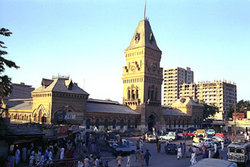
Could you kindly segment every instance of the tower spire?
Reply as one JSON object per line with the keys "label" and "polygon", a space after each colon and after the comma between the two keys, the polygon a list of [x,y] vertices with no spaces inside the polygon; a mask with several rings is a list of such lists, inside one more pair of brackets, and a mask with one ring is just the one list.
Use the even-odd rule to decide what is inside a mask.
{"label": "tower spire", "polygon": [[144,11],[144,21],[146,18],[146,0],[145,0]]}

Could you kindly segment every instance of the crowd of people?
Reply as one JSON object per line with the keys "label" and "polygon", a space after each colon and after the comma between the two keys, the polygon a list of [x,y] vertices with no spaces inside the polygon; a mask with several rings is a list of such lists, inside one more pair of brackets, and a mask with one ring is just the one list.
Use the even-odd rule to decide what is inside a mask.
{"label": "crowd of people", "polygon": [[6,161],[6,167],[13,167],[18,166],[21,162],[25,166],[45,166],[54,163],[63,163],[61,162],[73,161],[77,163],[79,167],[108,167],[108,162],[101,162],[101,149],[102,143],[99,141],[105,141],[105,136],[101,136],[100,134],[94,134],[88,133],[84,134],[74,134],[74,135],[59,139],[55,140],[47,141],[41,141],[41,140],[30,143],[11,145],[9,151],[8,157]]}

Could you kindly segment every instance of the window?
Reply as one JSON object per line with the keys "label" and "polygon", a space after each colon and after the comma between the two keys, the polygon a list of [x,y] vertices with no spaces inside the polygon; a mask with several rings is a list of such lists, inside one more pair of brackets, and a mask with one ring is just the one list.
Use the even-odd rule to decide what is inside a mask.
{"label": "window", "polygon": [[108,127],[108,120],[106,118],[104,121],[104,128],[107,129]]}
{"label": "window", "polygon": [[113,121],[112,125],[114,130],[116,127],[116,120],[113,120]]}
{"label": "window", "polygon": [[131,127],[131,123],[129,119],[127,125],[128,129],[132,128]]}
{"label": "window", "polygon": [[120,123],[120,128],[123,129],[124,127],[124,120],[122,119]]}

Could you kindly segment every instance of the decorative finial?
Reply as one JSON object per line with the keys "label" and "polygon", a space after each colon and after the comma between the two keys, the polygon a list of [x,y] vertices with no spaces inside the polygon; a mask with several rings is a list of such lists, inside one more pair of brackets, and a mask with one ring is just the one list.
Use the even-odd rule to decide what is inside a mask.
{"label": "decorative finial", "polygon": [[144,20],[146,20],[146,0],[145,0],[144,13]]}

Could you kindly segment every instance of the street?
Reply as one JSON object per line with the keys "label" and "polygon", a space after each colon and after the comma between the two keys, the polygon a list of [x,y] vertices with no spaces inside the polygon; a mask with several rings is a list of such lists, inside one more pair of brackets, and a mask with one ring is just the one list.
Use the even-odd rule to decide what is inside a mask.
{"label": "street", "polygon": [[[190,165],[190,154],[188,151],[189,148],[192,144],[192,140],[187,140],[186,143],[187,147],[186,156],[188,157],[177,160],[177,156],[173,154],[166,154],[164,148],[165,144],[163,143],[161,148],[161,152],[159,154],[157,151],[156,144],[154,143],[150,143],[144,142],[144,152],[145,152],[147,148],[151,154],[151,157],[149,161],[149,166],[154,167],[186,167]],[[141,167],[140,160],[136,162],[135,161],[135,155],[133,154],[131,154],[131,167]],[[109,166],[112,167],[116,167],[117,165],[115,158],[115,157],[109,159]],[[224,158],[222,159],[226,159],[226,153],[227,151],[225,146],[224,151],[221,151],[220,149],[220,156]],[[123,158],[122,167],[126,167],[127,159],[127,158],[125,155]],[[179,145],[180,142],[185,142],[182,140],[178,140],[176,141],[173,142]],[[202,155],[198,155],[200,156],[197,156],[197,161],[201,159],[202,157]],[[135,141],[139,138],[127,138]],[[144,165],[145,166],[146,166],[145,162]],[[212,154],[214,153],[213,151]]]}

